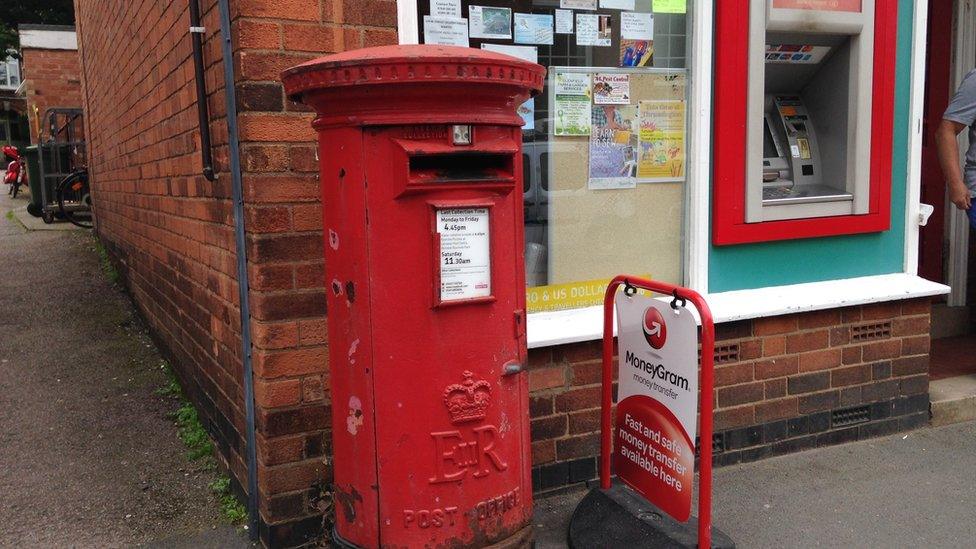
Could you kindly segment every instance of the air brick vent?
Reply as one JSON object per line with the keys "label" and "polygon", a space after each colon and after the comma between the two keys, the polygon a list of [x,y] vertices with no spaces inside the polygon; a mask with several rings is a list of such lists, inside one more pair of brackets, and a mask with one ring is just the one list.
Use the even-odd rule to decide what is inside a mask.
{"label": "air brick vent", "polygon": [[738,343],[733,343],[731,344],[719,345],[715,347],[714,362],[717,365],[736,362],[740,361],[740,347]]}
{"label": "air brick vent", "polygon": [[832,413],[831,419],[832,427],[848,426],[863,423],[870,420],[870,406],[867,405],[835,410]]}
{"label": "air brick vent", "polygon": [[[721,453],[726,450],[724,431],[719,433],[713,433],[712,438],[712,451],[713,455]],[[695,456],[696,458],[700,457],[700,452],[701,444],[700,437],[695,437]]]}
{"label": "air brick vent", "polygon": [[886,321],[876,323],[864,324],[852,327],[852,341],[856,342],[860,342],[872,340],[889,338],[891,335],[892,325],[891,321]]}

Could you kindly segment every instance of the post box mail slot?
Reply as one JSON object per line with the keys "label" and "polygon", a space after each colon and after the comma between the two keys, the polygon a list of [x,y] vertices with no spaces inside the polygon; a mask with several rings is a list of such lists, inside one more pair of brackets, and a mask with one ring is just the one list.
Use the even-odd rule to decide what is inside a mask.
{"label": "post box mail slot", "polygon": [[512,154],[506,153],[485,153],[466,152],[462,153],[411,156],[409,160],[410,183],[446,183],[456,181],[482,181],[489,182],[514,181],[513,172],[514,159]]}
{"label": "post box mail slot", "polygon": [[479,547],[496,543],[526,545],[531,537],[532,492],[526,379],[521,366],[526,360],[523,250],[521,120],[515,107],[542,90],[544,68],[493,52],[443,46],[399,46],[367,49],[319,59],[285,71],[283,78],[287,95],[315,107],[319,142],[328,296],[334,492],[336,510],[335,544],[346,547]]}

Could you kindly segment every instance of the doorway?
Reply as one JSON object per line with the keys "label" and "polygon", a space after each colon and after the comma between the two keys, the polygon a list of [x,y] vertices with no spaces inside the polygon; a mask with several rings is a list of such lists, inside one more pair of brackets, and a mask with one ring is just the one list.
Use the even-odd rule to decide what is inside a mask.
{"label": "doorway", "polygon": [[[946,299],[933,305],[932,313],[930,363],[929,367],[931,408],[934,425],[976,418],[976,332],[973,328],[976,312],[976,237],[965,214],[948,201],[943,174],[938,161],[935,134],[951,97],[964,77],[976,64],[976,24],[971,0],[928,0],[928,7],[925,87],[921,155],[921,202],[934,205],[934,211],[926,226],[921,228],[919,238],[919,276],[948,285],[953,289]],[[968,131],[960,134],[959,143],[961,159],[968,147]]]}
{"label": "doorway", "polygon": [[[976,235],[972,235],[965,213],[958,210],[948,201],[942,171],[939,166],[935,140],[935,134],[951,96],[964,76],[973,68],[976,57],[976,34],[971,3],[967,0],[945,1],[929,0],[921,167],[921,202],[935,206],[927,225],[921,228],[919,240],[919,275],[927,279],[949,285],[953,290],[946,299],[933,305],[932,327],[933,347],[939,339],[974,336],[974,316],[976,309],[976,286],[972,286],[972,278],[976,278],[976,243]],[[968,146],[966,131],[959,135],[961,157]]]}

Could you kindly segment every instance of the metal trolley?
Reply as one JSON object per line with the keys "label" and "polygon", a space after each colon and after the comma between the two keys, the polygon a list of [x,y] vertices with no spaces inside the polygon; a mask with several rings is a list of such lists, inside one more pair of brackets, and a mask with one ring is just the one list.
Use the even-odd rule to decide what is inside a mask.
{"label": "metal trolley", "polygon": [[59,200],[57,189],[67,178],[85,171],[86,157],[83,110],[74,108],[51,108],[46,111],[44,117],[48,131],[47,140],[38,144],[41,216],[46,223],[52,223],[55,218],[66,218],[73,223],[76,218],[90,226],[91,212],[91,200],[87,190],[87,175],[84,176],[86,192],[80,193],[68,193]]}

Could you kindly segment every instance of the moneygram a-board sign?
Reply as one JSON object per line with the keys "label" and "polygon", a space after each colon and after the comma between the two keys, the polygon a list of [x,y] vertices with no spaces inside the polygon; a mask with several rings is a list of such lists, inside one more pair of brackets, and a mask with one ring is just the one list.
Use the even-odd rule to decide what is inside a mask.
{"label": "moneygram a-board sign", "polygon": [[697,322],[690,310],[682,306],[672,307],[669,303],[638,294],[628,295],[619,291],[615,297],[618,324],[619,372],[618,401],[613,436],[613,456],[614,468],[619,478],[658,507],[679,521],[686,522],[691,514],[698,393],[698,341]]}

